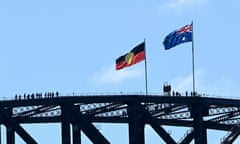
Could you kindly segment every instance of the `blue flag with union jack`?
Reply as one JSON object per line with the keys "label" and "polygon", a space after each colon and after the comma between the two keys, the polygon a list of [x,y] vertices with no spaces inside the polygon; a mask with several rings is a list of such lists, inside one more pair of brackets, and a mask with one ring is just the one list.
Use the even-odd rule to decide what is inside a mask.
{"label": "blue flag with union jack", "polygon": [[181,28],[172,32],[166,36],[163,42],[163,44],[165,48],[165,50],[167,50],[179,44],[187,42],[191,42],[192,40],[192,24],[188,24]]}

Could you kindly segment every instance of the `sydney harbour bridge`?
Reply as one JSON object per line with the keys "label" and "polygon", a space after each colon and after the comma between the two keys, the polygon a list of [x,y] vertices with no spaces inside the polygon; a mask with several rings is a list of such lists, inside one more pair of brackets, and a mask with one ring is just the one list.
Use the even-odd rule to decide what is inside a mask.
{"label": "sydney harbour bridge", "polygon": [[[201,95],[189,95],[184,95],[159,95],[129,94],[85,95],[63,96],[58,94],[48,95],[43,97],[40,95],[30,96],[22,98],[17,97],[11,100],[0,100],[0,124],[6,127],[6,144],[15,144],[15,140],[16,134],[21,137],[26,144],[39,144],[28,131],[23,128],[21,124],[57,123],[61,124],[61,140],[62,144],[81,144],[81,132],[83,132],[93,144],[112,144],[98,129],[93,123],[119,123],[128,125],[128,140],[129,144],[145,144],[145,134],[144,130],[146,125],[151,126],[161,140],[168,144],[187,144],[191,143],[200,144],[207,144],[208,138],[207,130],[217,130],[229,132],[227,135],[223,135],[220,143],[225,144],[231,144],[236,140],[240,133],[240,100],[236,99],[217,98]],[[176,141],[172,136],[163,126],[178,126],[190,129],[182,133],[182,138]]]}

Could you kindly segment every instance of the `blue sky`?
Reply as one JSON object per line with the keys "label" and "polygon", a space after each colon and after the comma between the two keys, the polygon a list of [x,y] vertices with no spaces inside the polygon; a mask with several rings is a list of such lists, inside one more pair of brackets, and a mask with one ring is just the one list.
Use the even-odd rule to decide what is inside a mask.
{"label": "blue sky", "polygon": [[[164,50],[162,42],[166,34],[194,21],[195,72],[196,76],[196,88],[198,92],[221,97],[236,98],[240,97],[240,84],[239,51],[238,47],[240,28],[239,11],[240,1],[234,0],[230,2],[213,0],[166,0],[156,1],[130,0],[113,1],[109,0],[95,1],[91,0],[83,1],[43,0],[39,1],[23,0],[12,0],[10,1],[0,1],[0,64],[1,68],[0,75],[0,99],[11,99],[17,94],[52,91],[58,91],[62,94],[83,93],[115,93],[124,92],[129,93],[145,91],[144,66],[143,62],[120,71],[114,69],[116,59],[130,50],[145,39],[146,43],[148,75],[148,92],[153,93],[161,93],[163,83],[167,82],[171,84],[174,90],[182,92],[192,91],[191,43],[182,44],[168,51]],[[45,128],[39,126],[35,129],[25,125],[25,127],[33,132],[39,138],[39,143],[60,143],[59,125],[49,125]],[[127,143],[127,135],[119,136],[127,132],[126,126],[121,126],[118,133],[111,135],[112,143],[119,144],[123,142]],[[148,128],[146,143],[157,143],[162,141]],[[210,142],[218,141],[222,135],[210,130],[211,137]],[[110,125],[100,126],[104,134],[111,134]],[[57,138],[44,142],[44,137],[49,137],[54,132]],[[173,132],[177,140],[182,136]],[[39,127],[45,130],[38,131]],[[184,133],[182,128],[179,133]]]}

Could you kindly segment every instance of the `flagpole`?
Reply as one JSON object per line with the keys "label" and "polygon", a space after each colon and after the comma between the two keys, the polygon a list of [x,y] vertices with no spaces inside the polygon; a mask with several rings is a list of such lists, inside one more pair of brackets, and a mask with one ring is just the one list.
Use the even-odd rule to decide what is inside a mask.
{"label": "flagpole", "polygon": [[195,65],[194,62],[195,64],[194,59],[194,38],[193,34],[194,36],[193,27],[193,20],[192,22],[192,66],[193,80],[193,95],[194,97],[196,93],[195,86]]}
{"label": "flagpole", "polygon": [[145,83],[146,97],[148,94],[148,90],[147,77],[147,65],[146,52],[146,47],[145,38],[144,40],[144,46],[145,60]]}

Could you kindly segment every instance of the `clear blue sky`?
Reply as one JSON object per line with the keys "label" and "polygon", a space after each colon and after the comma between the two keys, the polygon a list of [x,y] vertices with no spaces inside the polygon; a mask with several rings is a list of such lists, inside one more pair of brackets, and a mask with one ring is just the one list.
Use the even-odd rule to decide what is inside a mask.
{"label": "clear blue sky", "polygon": [[[148,85],[150,93],[161,93],[163,82],[169,82],[175,90],[182,92],[192,90],[191,43],[182,44],[168,51],[164,50],[162,42],[167,34],[189,23],[194,22],[194,33],[196,88],[199,93],[204,93],[222,97],[235,98],[240,97],[239,39],[240,25],[239,13],[240,1],[236,0],[228,1],[206,0],[154,0],[150,1],[136,0],[127,0],[115,1],[109,0],[95,1],[91,0],[85,1],[41,0],[10,0],[6,1],[2,0],[0,4],[0,69],[0,99],[11,99],[17,94],[52,91],[58,91],[62,94],[77,93],[140,92],[145,92],[144,66],[143,62],[121,71],[114,71],[115,59],[129,51],[137,44],[146,39],[146,43],[148,74]],[[60,143],[60,129],[58,125],[51,125],[43,127],[38,126],[25,126],[27,130],[32,131],[39,143]],[[115,144],[127,143],[127,132],[126,125],[111,133],[111,125],[99,126],[111,141]],[[146,144],[161,142],[160,138],[154,135],[151,129],[147,128]],[[219,142],[219,133],[210,130],[211,137],[209,143]],[[184,130],[180,128],[178,133],[170,129],[177,140],[181,137]]]}

